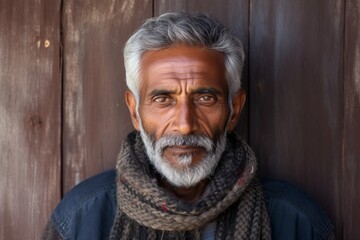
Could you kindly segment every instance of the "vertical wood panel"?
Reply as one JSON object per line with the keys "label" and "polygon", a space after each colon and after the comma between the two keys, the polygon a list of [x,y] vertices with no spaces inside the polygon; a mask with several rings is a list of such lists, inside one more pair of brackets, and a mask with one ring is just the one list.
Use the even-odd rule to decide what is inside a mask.
{"label": "vertical wood panel", "polygon": [[0,167],[0,239],[40,239],[41,234],[51,212],[60,198],[60,121],[61,99],[60,64],[59,31],[60,7],[60,1],[10,0],[1,0],[0,5]]}
{"label": "vertical wood panel", "polygon": [[126,88],[122,52],[123,46],[128,37],[144,20],[152,15],[152,1],[148,0],[137,1],[133,0],[110,0],[106,1],[86,0],[78,1],[64,0],[63,24],[64,28],[64,127],[63,147],[64,167],[63,175],[65,192],[82,180],[97,173],[114,166],[123,139],[132,128],[128,112],[123,99],[123,93]]}
{"label": "vertical wood panel", "polygon": [[359,207],[360,199],[360,195],[359,191],[360,187],[360,27],[360,5],[359,1],[353,0],[346,1],[345,38],[345,106],[344,153],[343,166],[344,164],[343,181],[343,239],[357,239],[360,234],[359,221],[360,223],[360,212]]}
{"label": "vertical wood panel", "polygon": [[[230,28],[233,33],[239,37],[242,41],[246,57],[246,61],[244,66],[242,82],[242,86],[246,91],[248,88],[248,30],[249,5],[248,0],[228,0],[224,1],[210,0],[199,0],[195,1],[191,0],[178,0],[174,1],[160,0],[154,0],[154,12],[156,16],[166,12],[181,11],[189,11],[198,12],[196,11],[206,12],[215,17],[226,26]],[[246,138],[248,137],[248,100],[245,105],[236,129],[236,131]]]}
{"label": "vertical wood panel", "polygon": [[288,1],[284,0],[268,1],[251,0],[250,21],[250,80],[251,86],[250,139],[261,165],[262,173],[267,176],[284,179],[294,183],[308,192],[327,212],[335,224],[337,230],[341,230],[340,215],[340,204],[341,192],[340,175],[342,151],[343,89],[343,20],[344,7],[342,0],[332,0],[304,1],[300,0]]}
{"label": "vertical wood panel", "polygon": [[[238,1],[140,0],[74,1],[64,0],[63,15],[64,53],[64,72],[63,191],[67,190],[80,181],[103,170],[114,166],[122,139],[132,128],[122,93],[126,88],[122,54],[123,44],[132,32],[148,17],[170,11],[205,11],[216,17],[242,39],[247,58],[243,81],[250,97],[250,124],[247,104],[237,130],[245,137],[250,127],[250,141],[260,161],[262,174],[276,178],[286,179],[302,187],[322,205],[335,223],[338,239],[355,239],[360,233],[357,224],[360,220],[360,212],[357,207],[360,200],[358,192],[360,185],[360,123],[360,6],[357,0],[346,0],[346,13],[344,25],[344,0],[294,1],[278,0],[272,1],[246,0]],[[0,6],[0,190],[4,194],[0,194],[0,239],[39,239],[46,221],[60,197],[60,175],[61,85],[59,37],[60,33],[60,1],[38,1],[2,0]],[[345,30],[345,65],[343,61],[343,36]],[[248,30],[249,26],[251,30],[250,41]],[[251,4],[249,23],[249,1]],[[345,72],[345,84],[342,78]]]}

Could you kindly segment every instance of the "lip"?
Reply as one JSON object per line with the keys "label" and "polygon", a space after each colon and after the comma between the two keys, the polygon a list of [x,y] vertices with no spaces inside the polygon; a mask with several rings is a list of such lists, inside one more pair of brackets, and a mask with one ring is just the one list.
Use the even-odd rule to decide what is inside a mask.
{"label": "lip", "polygon": [[174,154],[192,154],[199,151],[202,151],[203,149],[202,147],[188,146],[171,146],[166,148],[165,151],[170,151]]}

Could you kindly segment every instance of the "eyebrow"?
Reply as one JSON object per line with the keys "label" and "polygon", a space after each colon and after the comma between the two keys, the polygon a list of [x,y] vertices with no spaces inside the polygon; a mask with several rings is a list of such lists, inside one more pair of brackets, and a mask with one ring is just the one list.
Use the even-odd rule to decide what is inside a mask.
{"label": "eyebrow", "polygon": [[165,95],[173,94],[176,92],[173,90],[157,89],[152,90],[149,94],[150,96]]}
{"label": "eyebrow", "polygon": [[200,89],[196,89],[190,92],[193,92],[191,93],[206,94],[212,94],[216,95],[220,94],[220,91],[214,88],[198,88]]}
{"label": "eyebrow", "polygon": [[[214,88],[200,88],[192,90],[191,91],[190,93],[194,94],[210,94],[219,95],[220,93],[220,91]],[[149,96],[167,95],[174,94],[177,92],[174,90],[157,89],[153,89],[149,94]]]}

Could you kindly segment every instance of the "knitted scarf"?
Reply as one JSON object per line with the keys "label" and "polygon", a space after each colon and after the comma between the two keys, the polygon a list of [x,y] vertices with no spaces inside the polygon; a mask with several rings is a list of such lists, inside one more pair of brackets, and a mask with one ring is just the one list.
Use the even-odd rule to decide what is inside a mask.
{"label": "knitted scarf", "polygon": [[234,134],[228,134],[226,148],[218,165],[213,174],[209,177],[209,181],[204,196],[195,203],[185,202],[168,193],[165,189],[159,187],[155,171],[149,161],[139,133],[135,132],[129,134],[122,147],[117,164],[117,200],[118,208],[110,234],[110,239],[200,239],[201,230],[210,222],[217,220],[216,239],[271,239],[270,226],[260,184],[256,174],[257,170],[256,160],[249,146],[242,140]]}

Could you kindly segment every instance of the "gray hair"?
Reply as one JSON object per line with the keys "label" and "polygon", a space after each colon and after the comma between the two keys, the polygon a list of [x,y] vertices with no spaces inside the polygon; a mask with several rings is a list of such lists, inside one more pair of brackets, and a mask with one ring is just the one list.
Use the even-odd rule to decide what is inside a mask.
{"label": "gray hair", "polygon": [[141,57],[146,51],[155,50],[159,50],[171,47],[176,45],[189,46],[196,46],[203,47],[224,53],[224,57],[229,94],[229,103],[231,103],[232,96],[241,88],[241,73],[244,61],[244,54],[241,41],[236,37],[225,27],[220,23],[206,14],[202,13],[166,13],[159,16],[147,20],[127,41],[124,50],[124,59],[126,74],[126,82],[129,89],[135,96],[138,103],[140,96],[140,87]]}

